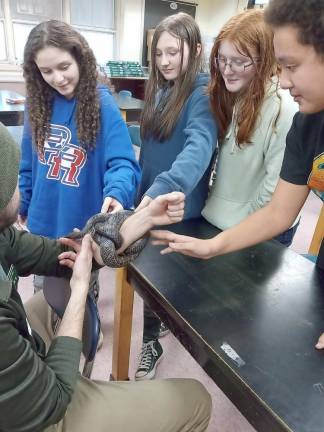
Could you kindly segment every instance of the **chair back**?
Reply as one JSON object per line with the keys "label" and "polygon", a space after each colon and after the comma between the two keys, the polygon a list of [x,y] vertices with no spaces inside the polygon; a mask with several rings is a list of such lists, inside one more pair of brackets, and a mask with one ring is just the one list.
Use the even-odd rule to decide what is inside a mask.
{"label": "chair back", "polygon": [[138,146],[136,147],[141,147],[142,141],[141,142],[140,129],[140,125],[138,124],[129,124],[127,125],[129,134],[133,145]]}
{"label": "chair back", "polygon": [[92,362],[95,357],[99,340],[100,330],[100,319],[98,310],[97,305],[92,293],[89,291],[87,298],[83,331],[83,353],[87,361]]}
{"label": "chair back", "polygon": [[61,318],[63,317],[66,306],[70,298],[71,292],[70,284],[70,280],[65,278],[61,278],[49,276],[45,276],[44,279],[43,290],[44,296],[46,300],[50,307],[54,310],[57,315]]}
{"label": "chair back", "polygon": [[120,90],[118,94],[123,97],[132,97],[132,92],[128,90]]}

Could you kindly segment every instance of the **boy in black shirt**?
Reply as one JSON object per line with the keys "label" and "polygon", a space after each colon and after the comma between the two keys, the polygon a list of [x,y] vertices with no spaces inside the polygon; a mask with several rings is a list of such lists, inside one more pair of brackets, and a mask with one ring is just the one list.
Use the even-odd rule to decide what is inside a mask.
{"label": "boy in black shirt", "polygon": [[[267,21],[274,29],[274,45],[276,57],[281,67],[280,83],[282,88],[289,89],[291,94],[299,105],[300,112],[296,114],[290,131],[287,136],[287,145],[279,181],[270,203],[265,207],[254,213],[239,224],[208,240],[202,240],[176,234],[166,231],[155,231],[156,244],[166,244],[167,248],[162,253],[178,252],[205,259],[247,247],[274,237],[291,226],[306,200],[311,189],[323,200],[324,196],[324,2],[316,0],[270,0],[265,15]],[[324,333],[316,344],[316,348],[324,348]],[[322,246],[318,259],[321,263],[324,250]]]}

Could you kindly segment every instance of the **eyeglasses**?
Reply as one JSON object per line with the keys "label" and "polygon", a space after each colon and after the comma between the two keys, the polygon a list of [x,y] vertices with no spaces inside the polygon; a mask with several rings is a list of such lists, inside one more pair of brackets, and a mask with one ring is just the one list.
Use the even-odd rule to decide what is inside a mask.
{"label": "eyeglasses", "polygon": [[219,57],[215,58],[215,62],[216,68],[217,66],[221,72],[225,71],[227,65],[233,73],[244,73],[246,69],[247,68],[253,65],[254,65],[257,60],[253,60],[249,62],[245,62],[239,59],[232,59],[228,60],[227,58],[222,56],[217,56]]}

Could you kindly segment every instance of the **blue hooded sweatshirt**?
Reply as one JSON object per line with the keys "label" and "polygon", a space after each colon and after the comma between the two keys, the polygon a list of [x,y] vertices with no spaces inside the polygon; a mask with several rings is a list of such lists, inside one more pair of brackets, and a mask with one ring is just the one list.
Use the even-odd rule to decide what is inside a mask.
{"label": "blue hooded sweatshirt", "polygon": [[75,117],[77,102],[75,98],[67,99],[56,92],[53,102],[49,137],[44,146],[44,157],[40,159],[32,144],[30,125],[26,114],[22,144],[22,154],[19,183],[21,198],[20,214],[27,217],[27,227],[33,233],[52,238],[56,238],[67,234],[72,231],[74,227],[81,229],[89,218],[100,211],[104,198],[109,196],[114,198],[122,204],[124,208],[130,208],[133,203],[140,177],[140,170],[131,143],[127,128],[113,97],[105,86],[99,86],[100,110],[100,129],[97,137],[95,149],[87,151],[80,146],[78,141]]}
{"label": "blue hooded sweatshirt", "polygon": [[184,219],[200,217],[201,211],[207,198],[210,175],[210,170],[217,141],[217,129],[215,120],[210,109],[209,98],[206,94],[209,74],[198,74],[192,92],[185,103],[179,117],[175,127],[170,137],[162,142],[154,137],[145,138],[141,146],[140,159],[140,165],[142,169],[142,180],[139,188],[138,203],[145,194],[152,198],[174,191],[181,191],[186,195]]}

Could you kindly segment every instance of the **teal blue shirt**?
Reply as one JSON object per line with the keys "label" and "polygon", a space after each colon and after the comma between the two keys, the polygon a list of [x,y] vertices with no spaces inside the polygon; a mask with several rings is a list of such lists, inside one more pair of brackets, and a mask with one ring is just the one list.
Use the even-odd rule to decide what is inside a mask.
{"label": "teal blue shirt", "polygon": [[140,165],[142,169],[142,178],[139,189],[138,200],[139,202],[145,194],[154,199],[159,195],[175,191],[181,191],[186,195],[184,219],[199,217],[202,209],[207,198],[210,174],[210,169],[217,142],[217,127],[210,108],[209,98],[207,94],[207,86],[209,78],[208,74],[199,74],[192,91],[183,107],[175,127],[170,137],[162,142],[152,136],[142,141],[140,156]]}

